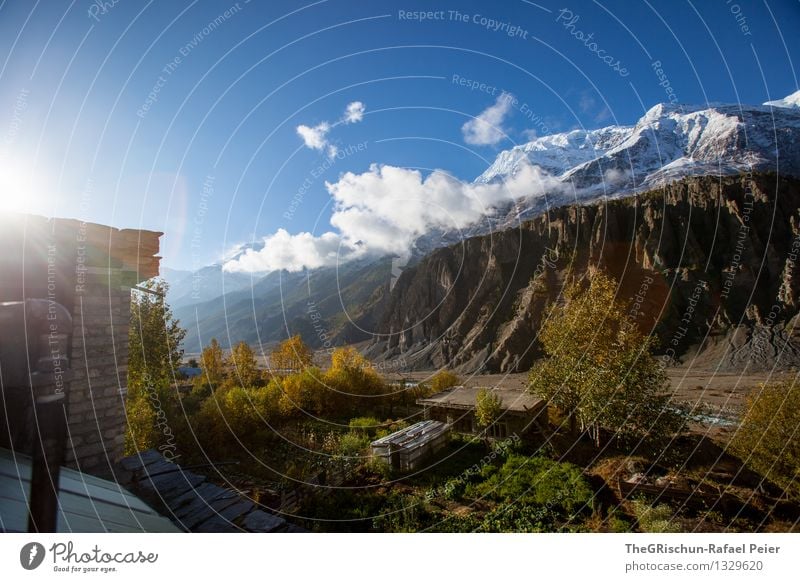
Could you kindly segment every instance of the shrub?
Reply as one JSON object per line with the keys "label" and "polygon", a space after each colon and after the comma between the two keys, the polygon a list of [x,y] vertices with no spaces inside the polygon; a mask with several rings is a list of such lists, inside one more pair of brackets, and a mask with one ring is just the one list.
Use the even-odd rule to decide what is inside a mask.
{"label": "shrub", "polygon": [[344,457],[359,457],[363,455],[365,450],[369,445],[370,441],[369,437],[364,434],[351,431],[342,435],[339,441],[337,449],[339,454]]}
{"label": "shrub", "polygon": [[558,514],[547,506],[538,506],[522,505],[515,503],[500,505],[487,514],[477,531],[495,533],[527,533],[550,532],[558,531]]}
{"label": "shrub", "polygon": [[674,521],[674,512],[672,508],[665,504],[660,504],[656,506],[651,506],[647,501],[639,499],[632,502],[633,510],[639,525],[639,529],[643,532],[648,533],[676,533],[681,531],[680,525]]}
{"label": "shrub", "polygon": [[800,500],[800,413],[800,387],[792,382],[780,382],[778,383],[762,385],[748,397],[742,421],[731,442],[731,449],[751,468],[779,486],[793,499]]}
{"label": "shrub", "polygon": [[478,492],[504,502],[547,506],[553,510],[571,512],[579,511],[588,505],[593,495],[591,488],[578,467],[571,464],[558,462],[540,456],[528,457],[511,454],[497,472],[476,488]]}
{"label": "shrub", "polygon": [[616,533],[627,533],[631,531],[632,527],[629,521],[625,518],[623,514],[615,508],[610,511],[606,520],[605,519],[605,524],[609,532]]}
{"label": "shrub", "polygon": [[428,384],[432,393],[436,393],[461,384],[461,377],[450,371],[445,369],[437,372],[430,380]]}
{"label": "shrub", "polygon": [[374,436],[379,429],[383,428],[383,424],[374,417],[358,417],[350,420],[349,425],[351,430],[372,436]]}

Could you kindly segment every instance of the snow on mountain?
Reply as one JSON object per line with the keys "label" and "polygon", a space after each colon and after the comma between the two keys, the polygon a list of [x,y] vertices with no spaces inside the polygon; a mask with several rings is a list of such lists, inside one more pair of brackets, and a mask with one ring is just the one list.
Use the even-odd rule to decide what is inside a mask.
{"label": "snow on mountain", "polygon": [[593,130],[578,130],[542,137],[500,153],[494,162],[475,182],[482,183],[502,181],[515,174],[525,164],[537,165],[558,179],[564,186],[563,190],[545,194],[538,193],[498,212],[506,217],[497,226],[504,226],[539,213],[548,207],[632,194],[689,176],[704,175],[726,175],[749,171],[775,171],[783,174],[800,175],[800,91],[781,100],[758,106],[715,104],[696,106],[661,104],[654,106],[633,126],[614,126]]}
{"label": "snow on mountain", "polygon": [[782,99],[772,101],[768,101],[763,104],[766,106],[778,107],[791,108],[800,108],[800,90],[795,92]]}

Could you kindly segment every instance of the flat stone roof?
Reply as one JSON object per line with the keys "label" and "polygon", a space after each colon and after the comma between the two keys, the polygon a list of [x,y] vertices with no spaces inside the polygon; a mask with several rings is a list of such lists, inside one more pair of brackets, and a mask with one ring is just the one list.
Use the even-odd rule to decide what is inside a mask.
{"label": "flat stone roof", "polygon": [[[417,399],[417,403],[424,406],[436,406],[449,408],[470,409],[475,407],[478,392],[484,387],[478,386],[456,386],[426,398]],[[546,403],[542,399],[526,391],[498,386],[496,387],[486,387],[491,392],[500,397],[502,404],[503,410],[517,412],[528,412],[539,409]]]}

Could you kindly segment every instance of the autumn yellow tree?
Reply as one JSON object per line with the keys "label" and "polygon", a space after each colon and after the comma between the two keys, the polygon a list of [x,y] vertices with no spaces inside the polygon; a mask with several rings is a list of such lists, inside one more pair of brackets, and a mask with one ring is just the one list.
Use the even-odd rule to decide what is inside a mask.
{"label": "autumn yellow tree", "polygon": [[761,384],[747,399],[744,413],[740,425],[731,441],[731,448],[749,467],[780,487],[793,499],[800,500],[800,387],[793,381],[784,381],[770,384]]}
{"label": "autumn yellow tree", "polygon": [[581,431],[589,434],[596,446],[600,446],[602,431],[608,433],[620,443],[634,444],[645,438],[654,443],[676,433],[684,424],[669,402],[666,373],[651,354],[654,341],[652,337],[642,335],[635,323],[626,317],[625,304],[616,297],[617,282],[598,269],[589,273],[585,280],[571,285],[565,290],[565,303],[553,305],[539,333],[539,338],[547,357],[535,364],[530,373],[530,390],[568,415],[573,432],[579,425]]}
{"label": "autumn yellow tree", "polygon": [[328,411],[328,401],[329,397],[326,393],[326,385],[321,372],[318,368],[308,367],[303,370],[280,378],[273,379],[270,384],[280,383],[282,394],[279,401],[280,412],[286,416],[308,414],[319,415]]}
{"label": "autumn yellow tree", "polygon": [[208,346],[202,350],[201,359],[201,365],[203,373],[200,377],[203,383],[211,387],[212,389],[220,385],[224,379],[225,373],[225,360],[222,348],[216,338],[212,338]]}
{"label": "autumn yellow tree", "polygon": [[236,383],[245,387],[252,387],[257,384],[260,376],[254,351],[246,342],[242,341],[233,346],[229,360],[232,376]]}
{"label": "autumn yellow tree", "polygon": [[461,378],[456,374],[451,371],[446,369],[441,369],[429,380],[429,384],[431,393],[437,393],[461,384],[462,382]]}
{"label": "autumn yellow tree", "polygon": [[349,387],[345,390],[350,394],[363,395],[375,395],[383,393],[384,384],[382,379],[368,360],[354,348],[350,347],[336,348],[332,355],[330,373],[337,374],[343,377],[345,385]]}
{"label": "autumn yellow tree", "polygon": [[349,415],[363,413],[365,409],[372,408],[378,404],[378,399],[373,397],[385,394],[385,388],[383,380],[367,359],[351,346],[334,349],[331,360],[331,366],[325,373],[323,378],[325,390],[325,408],[328,414],[335,416]]}
{"label": "autumn yellow tree", "polygon": [[270,354],[269,365],[273,373],[287,373],[300,371],[313,365],[313,352],[303,341],[300,335],[295,335],[279,344]]}

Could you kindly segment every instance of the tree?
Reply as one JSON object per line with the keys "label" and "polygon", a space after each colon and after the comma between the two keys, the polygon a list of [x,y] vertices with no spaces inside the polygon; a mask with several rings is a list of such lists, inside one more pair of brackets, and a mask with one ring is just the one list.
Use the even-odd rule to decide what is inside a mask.
{"label": "tree", "polygon": [[616,298],[616,281],[601,271],[591,271],[585,281],[570,285],[565,292],[565,303],[553,305],[540,331],[539,338],[547,357],[536,364],[530,372],[530,390],[567,414],[573,433],[580,425],[580,430],[589,434],[597,447],[601,445],[601,431],[607,430],[620,442],[631,444],[645,438],[655,443],[679,431],[683,425],[682,419],[669,403],[666,373],[651,354],[655,339],[641,334],[634,322],[627,318],[623,303]]}
{"label": "tree", "polygon": [[255,386],[259,378],[259,372],[254,351],[250,347],[246,342],[242,341],[233,346],[229,360],[234,375],[238,380],[240,385],[247,387]]}
{"label": "tree", "polygon": [[295,335],[279,344],[270,355],[269,364],[272,371],[276,373],[296,372],[312,366],[313,362],[313,352],[303,341],[300,335]]}
{"label": "tree", "polygon": [[131,454],[141,450],[157,446],[162,436],[170,432],[155,425],[167,423],[171,399],[170,387],[183,357],[181,345],[186,333],[180,326],[165,299],[168,287],[165,281],[154,279],[143,284],[141,292],[134,292],[132,297],[129,342],[126,409],[128,428],[126,435],[126,451]]}
{"label": "tree", "polygon": [[731,449],[752,469],[782,488],[793,500],[800,500],[800,387],[794,381],[783,381],[771,384],[763,384],[747,398],[744,414],[739,427],[731,440]]}
{"label": "tree", "polygon": [[288,375],[281,380],[274,379],[271,383],[280,382],[282,392],[279,403],[280,410],[283,415],[320,414],[326,410],[326,404],[327,396],[321,372],[317,368],[309,367],[302,371]]}
{"label": "tree", "polygon": [[486,428],[492,425],[500,415],[502,411],[502,400],[498,395],[486,388],[482,388],[477,392],[476,401],[475,415],[478,426],[482,428]]}
{"label": "tree", "polygon": [[445,369],[441,369],[429,380],[431,393],[437,393],[461,384],[461,378],[454,373]]}
{"label": "tree", "polygon": [[331,366],[326,372],[323,378],[326,395],[326,410],[332,414],[354,413],[366,407],[373,408],[378,403],[376,398],[358,398],[365,396],[369,397],[385,394],[385,388],[383,380],[365,357],[352,347],[336,348],[331,356]]}
{"label": "tree", "polygon": [[180,367],[183,356],[181,345],[186,334],[186,330],[182,329],[165,300],[168,289],[167,283],[157,278],[143,284],[144,292],[133,292],[129,336],[128,387],[136,389],[146,385],[169,386],[174,378],[178,367]]}
{"label": "tree", "polygon": [[224,354],[222,348],[216,338],[212,338],[208,346],[202,350],[201,359],[201,366],[203,370],[201,377],[201,382],[213,388],[217,387],[224,379]]}

